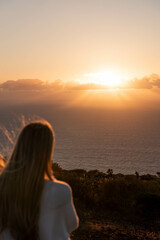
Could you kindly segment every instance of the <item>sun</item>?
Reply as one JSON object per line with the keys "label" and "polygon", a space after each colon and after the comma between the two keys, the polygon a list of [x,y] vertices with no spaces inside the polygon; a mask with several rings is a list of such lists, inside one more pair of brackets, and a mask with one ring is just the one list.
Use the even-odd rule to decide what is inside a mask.
{"label": "sun", "polygon": [[117,73],[118,72],[108,70],[108,71],[99,72],[91,73],[84,74],[85,79],[86,77],[86,82],[88,83],[92,83],[108,87],[109,88],[114,88],[121,87],[123,84],[123,76],[122,78],[121,74]]}

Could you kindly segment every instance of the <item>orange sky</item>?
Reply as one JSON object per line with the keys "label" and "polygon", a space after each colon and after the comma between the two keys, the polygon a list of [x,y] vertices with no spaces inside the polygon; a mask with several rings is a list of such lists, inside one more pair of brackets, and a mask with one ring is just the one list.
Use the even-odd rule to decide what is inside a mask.
{"label": "orange sky", "polygon": [[123,73],[122,75],[130,79],[137,77],[140,78],[155,73],[160,74],[160,67],[159,63],[160,55],[160,16],[159,12],[160,6],[160,1],[154,0],[136,0],[132,1],[124,0],[114,0],[110,1],[106,0],[83,0],[79,1],[71,0],[48,0],[44,1],[40,0],[31,0],[23,1],[19,0],[11,1],[2,0],[0,3],[0,18],[1,28],[0,37],[1,41],[0,46],[0,83],[12,79],[41,79],[45,81],[53,81],[57,79],[61,79],[65,82],[83,78],[84,74],[91,73],[95,73],[107,70],[119,71]]}

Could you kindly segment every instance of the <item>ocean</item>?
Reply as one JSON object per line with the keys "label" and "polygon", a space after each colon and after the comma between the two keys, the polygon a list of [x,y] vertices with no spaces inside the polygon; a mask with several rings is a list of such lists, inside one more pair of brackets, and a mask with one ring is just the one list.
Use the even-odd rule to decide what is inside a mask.
{"label": "ocean", "polygon": [[134,174],[136,170],[139,174],[155,174],[160,171],[160,111],[156,109],[149,110],[123,109],[114,109],[78,108],[67,108],[62,106],[46,105],[40,105],[35,105],[16,106],[0,108],[0,152],[6,156],[9,157],[18,133],[23,124],[24,121],[30,121],[36,119],[46,119],[52,124],[56,137],[56,141],[53,158],[53,161],[56,162],[65,169],[75,169],[79,168],[89,170],[99,169],[99,171],[106,172],[109,168],[113,170],[114,173]]}

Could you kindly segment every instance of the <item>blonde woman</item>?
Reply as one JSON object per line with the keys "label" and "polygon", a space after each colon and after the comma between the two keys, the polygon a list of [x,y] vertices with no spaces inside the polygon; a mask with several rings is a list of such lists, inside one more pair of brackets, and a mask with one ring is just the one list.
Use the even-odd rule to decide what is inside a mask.
{"label": "blonde woman", "polygon": [[70,186],[63,182],[57,181],[52,174],[52,163],[51,158],[53,151],[55,139],[53,130],[51,126],[48,122],[45,121],[41,122],[32,122],[23,128],[19,136],[8,163],[0,175],[0,240],[68,240],[71,232],[78,227],[78,219],[72,199],[72,192]]}

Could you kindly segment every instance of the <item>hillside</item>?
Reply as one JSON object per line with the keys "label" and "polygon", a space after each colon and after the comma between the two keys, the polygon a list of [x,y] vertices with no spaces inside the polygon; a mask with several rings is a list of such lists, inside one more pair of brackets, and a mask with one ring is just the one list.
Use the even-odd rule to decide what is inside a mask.
{"label": "hillside", "polygon": [[[96,170],[92,171],[86,171],[82,169],[68,170],[64,170],[55,162],[53,166],[54,175],[57,179],[65,181],[72,187],[73,193],[74,201],[80,221],[79,229],[72,233],[72,240],[116,240],[160,240],[160,180],[159,173],[155,176],[149,174],[141,176],[136,172],[135,175],[113,174],[113,169],[107,169],[106,174]],[[4,161],[0,160],[0,169],[2,170],[4,166]]]}

